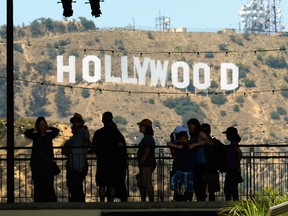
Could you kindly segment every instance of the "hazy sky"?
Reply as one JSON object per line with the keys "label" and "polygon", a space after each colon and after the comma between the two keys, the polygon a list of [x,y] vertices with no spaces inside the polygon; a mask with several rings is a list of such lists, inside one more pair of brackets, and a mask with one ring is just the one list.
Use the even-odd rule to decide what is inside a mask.
{"label": "hazy sky", "polygon": [[[101,3],[102,16],[98,19],[91,16],[90,4],[84,4],[89,0],[76,0],[76,3],[73,4],[74,16],[68,19],[74,19],[78,20],[79,17],[85,17],[90,20],[94,20],[97,27],[124,27],[130,25],[134,22],[135,26],[155,28],[155,20],[159,15],[163,16],[170,17],[171,21],[171,27],[180,27],[208,29],[233,28],[239,28],[239,23],[240,19],[238,12],[241,6],[247,3],[247,0],[171,0],[146,0],[142,1],[138,0],[107,0]],[[57,4],[57,0],[14,0],[14,25],[29,24],[34,20],[41,17],[48,18],[55,20],[63,20],[63,15],[62,4]],[[6,4],[7,0],[0,0],[0,25],[6,24]],[[286,26],[286,32],[288,28],[288,0],[282,0],[283,20]]]}

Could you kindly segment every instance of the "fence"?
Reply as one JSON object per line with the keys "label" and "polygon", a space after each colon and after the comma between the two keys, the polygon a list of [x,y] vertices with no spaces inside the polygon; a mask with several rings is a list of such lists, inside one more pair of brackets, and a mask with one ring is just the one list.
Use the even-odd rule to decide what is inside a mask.
{"label": "fence", "polygon": [[[242,175],[245,182],[239,184],[239,191],[240,199],[244,200],[256,196],[255,191],[261,192],[264,187],[279,188],[281,193],[285,193],[288,183],[288,154],[286,151],[287,145],[266,145],[248,146],[241,146],[243,154],[243,158],[241,162]],[[15,202],[33,202],[33,188],[29,163],[30,158],[31,148],[17,148],[17,153],[15,153],[14,174],[15,184],[14,186]],[[172,165],[172,159],[168,148],[162,146],[158,146],[156,151],[157,167],[153,175],[153,180],[155,192],[155,200],[160,202],[173,200],[173,194],[169,187],[169,175]],[[129,195],[128,202],[140,202],[140,197],[135,176],[138,172],[136,157],[137,148],[131,145],[128,149],[126,185]],[[60,149],[55,148],[55,154],[57,163],[61,169],[61,173],[55,177],[55,186],[58,202],[68,202],[68,193],[66,183],[66,172],[65,168],[66,158],[60,154]],[[96,159],[95,155],[88,155],[89,169],[85,182],[86,202],[99,202],[98,192],[95,181],[96,167]],[[2,149],[0,156],[0,203],[7,203],[7,192],[6,188],[7,184],[7,170],[5,149]],[[223,187],[225,174],[220,173],[220,180],[221,190],[216,193],[216,201],[220,201],[225,200],[223,192]]]}

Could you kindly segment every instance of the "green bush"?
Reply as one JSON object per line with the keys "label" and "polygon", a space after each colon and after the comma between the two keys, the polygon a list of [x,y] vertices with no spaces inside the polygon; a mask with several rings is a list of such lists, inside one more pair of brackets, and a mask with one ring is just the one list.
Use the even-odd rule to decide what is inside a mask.
{"label": "green bush", "polygon": [[83,29],[82,31],[96,30],[96,28],[95,24],[92,20],[88,20],[84,17],[79,17],[79,19],[81,23]]}
{"label": "green bush", "polygon": [[282,96],[288,99],[288,89],[283,89],[285,90],[281,90],[281,92]]}
{"label": "green bush", "polygon": [[100,39],[97,35],[95,38],[95,42],[98,43],[100,43]]}
{"label": "green bush", "polygon": [[159,120],[154,120],[153,124],[155,128],[157,128],[161,129],[161,124]]}
{"label": "green bush", "polygon": [[283,107],[279,106],[278,108],[277,106],[277,113],[280,115],[286,115],[287,113],[287,112]]}
{"label": "green bush", "polygon": [[217,82],[213,80],[212,79],[210,88],[215,89],[219,87],[218,82]]}
{"label": "green bush", "polygon": [[206,52],[208,53],[205,53],[205,58],[214,58],[215,57],[214,53],[210,52]]}
{"label": "green bush", "polygon": [[21,44],[18,43],[14,44],[16,43],[13,44],[13,48],[15,51],[19,51],[17,52],[23,53],[23,49]]}
{"label": "green bush", "polygon": [[[218,215],[227,216],[232,215],[236,216],[240,215],[251,216],[263,216],[268,215],[269,208],[278,204],[280,204],[288,201],[288,194],[281,195],[278,188],[272,191],[270,187],[269,187],[263,189],[263,193],[257,192],[256,190],[256,194],[258,198],[259,199],[251,198],[250,200],[244,201],[238,201],[233,203],[233,205],[222,209],[221,210],[218,214]],[[280,214],[283,215],[287,215],[286,213],[284,214]]]}
{"label": "green bush", "polygon": [[77,59],[79,56],[79,54],[77,50],[70,50],[68,54],[70,56],[75,56]]}
{"label": "green bush", "polygon": [[78,30],[78,29],[77,25],[73,22],[69,22],[67,25],[67,28],[68,32],[77,32]]}
{"label": "green bush", "polygon": [[147,35],[148,39],[153,40],[154,40],[154,38],[153,34],[149,31],[148,30]]}
{"label": "green bush", "polygon": [[244,45],[242,39],[239,38],[234,35],[230,35],[229,37],[231,41],[241,46],[243,46]]}
{"label": "green bush", "polygon": [[121,51],[125,51],[125,47],[123,41],[121,39],[119,40],[116,39],[115,41],[115,45],[118,50]]}
{"label": "green bush", "polygon": [[287,68],[287,64],[284,57],[280,57],[268,56],[268,57],[265,62],[266,62],[266,63],[270,68],[279,69],[283,69]]}
{"label": "green bush", "polygon": [[223,117],[227,115],[226,111],[222,110],[220,111],[220,115]]}
{"label": "green bush", "polygon": [[233,108],[234,113],[235,112],[239,112],[240,110],[240,109],[239,105],[234,105]]}
{"label": "green bush", "polygon": [[126,120],[127,119],[121,116],[115,116],[114,118],[114,122],[117,124],[127,125],[128,123],[128,121]]}
{"label": "green bush", "polygon": [[250,88],[256,87],[255,81],[253,80],[251,80],[247,78],[245,78],[244,81],[245,87]]}
{"label": "green bush", "polygon": [[36,66],[35,65],[37,71],[39,72],[37,73],[44,75],[48,73],[48,74],[52,74],[50,73],[54,70],[54,66],[53,62],[49,61],[50,60],[46,60],[44,61],[39,62]]}
{"label": "green bush", "polygon": [[212,103],[218,105],[224,105],[226,103],[227,99],[225,95],[221,94],[220,95],[218,94],[216,95],[212,95],[210,98]]}
{"label": "green bush", "polygon": [[257,55],[257,60],[261,62],[263,62],[263,58],[262,55],[258,54]]}
{"label": "green bush", "polygon": [[205,116],[205,115],[197,103],[193,102],[190,97],[184,96],[180,97],[175,97],[177,98],[170,97],[163,101],[164,106],[165,106],[171,109],[174,109],[175,111],[178,115],[182,115],[186,113],[191,112],[197,113],[203,116]]}
{"label": "green bush", "polygon": [[280,119],[280,115],[276,112],[274,111],[270,113],[271,118],[275,120],[279,120]]}
{"label": "green bush", "polygon": [[147,101],[151,104],[155,104],[155,100],[152,98],[151,98]]}
{"label": "green bush", "polygon": [[226,44],[219,44],[219,46],[218,46],[220,51],[224,52],[228,51],[228,45]]}
{"label": "green bush", "polygon": [[244,103],[244,97],[243,96],[239,96],[236,98],[236,102],[239,103]]}
{"label": "green bush", "polygon": [[89,89],[82,89],[82,97],[85,98],[89,98],[90,97],[90,93]]}
{"label": "green bush", "polygon": [[284,76],[284,79],[287,83],[288,81],[288,74],[287,74]]}

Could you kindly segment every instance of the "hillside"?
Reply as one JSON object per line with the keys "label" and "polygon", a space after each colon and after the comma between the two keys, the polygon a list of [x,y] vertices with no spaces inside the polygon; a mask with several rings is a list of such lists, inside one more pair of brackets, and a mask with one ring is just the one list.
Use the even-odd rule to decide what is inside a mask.
{"label": "hillside", "polygon": [[[24,38],[15,41],[15,104],[16,118],[32,118],[44,114],[51,123],[69,125],[69,120],[75,111],[82,114],[88,126],[92,132],[102,126],[101,119],[102,113],[109,110],[114,114],[115,120],[127,139],[129,144],[138,143],[140,134],[136,123],[145,118],[149,118],[154,121],[155,134],[158,144],[162,144],[168,139],[170,133],[176,125],[183,124],[191,117],[197,117],[202,122],[206,122],[212,124],[212,134],[220,139],[225,140],[221,132],[231,125],[236,125],[242,137],[242,144],[271,143],[288,143],[287,127],[288,117],[288,72],[287,37],[280,35],[243,35],[232,32],[204,33],[180,33],[135,31],[116,29],[56,34],[49,34],[39,37],[30,37],[28,33]],[[133,56],[140,59],[149,58],[154,60],[169,61],[168,70],[168,80],[165,88],[160,86],[152,87],[150,77],[146,78],[146,85],[124,84],[117,84],[104,81],[105,69],[105,54],[112,57],[112,76],[121,76],[121,56],[128,56],[128,66],[129,76],[133,77],[135,72],[133,64]],[[204,91],[197,90],[191,85],[186,89],[182,90],[173,87],[169,76],[172,64],[177,61],[183,61],[188,63],[190,68],[190,78],[193,79],[193,65],[200,62],[207,63],[211,69],[212,86]],[[225,92],[220,90],[220,63],[233,63],[239,67],[240,81],[240,87],[234,92]],[[84,57],[90,55],[98,56],[101,60],[101,81],[93,84],[82,80],[82,61]],[[68,64],[68,56],[76,56],[76,84],[69,83],[68,77],[64,77],[64,83],[57,82],[57,55],[64,55],[64,64]],[[1,76],[5,76],[5,67],[6,59],[5,46],[0,46],[0,68]],[[90,74],[94,72],[93,65],[89,64]],[[69,127],[61,127],[65,134]],[[5,98],[6,91],[2,90],[1,94]]]}

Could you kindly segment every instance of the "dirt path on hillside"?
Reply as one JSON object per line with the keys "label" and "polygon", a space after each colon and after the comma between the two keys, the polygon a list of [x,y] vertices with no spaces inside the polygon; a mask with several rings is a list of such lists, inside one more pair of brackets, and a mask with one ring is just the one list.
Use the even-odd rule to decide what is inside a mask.
{"label": "dirt path on hillside", "polygon": [[[32,58],[30,57],[28,49],[30,48],[27,48],[26,44],[22,43],[21,46],[22,44],[23,53],[26,60],[29,64],[30,64],[34,63],[32,62]],[[35,72],[35,70],[32,66],[31,68],[31,72]]]}
{"label": "dirt path on hillside", "polygon": [[268,120],[263,109],[251,98],[253,97],[247,97],[247,98],[252,105],[253,109],[252,114],[255,118],[262,119],[264,116],[265,118],[265,120],[268,121]]}

